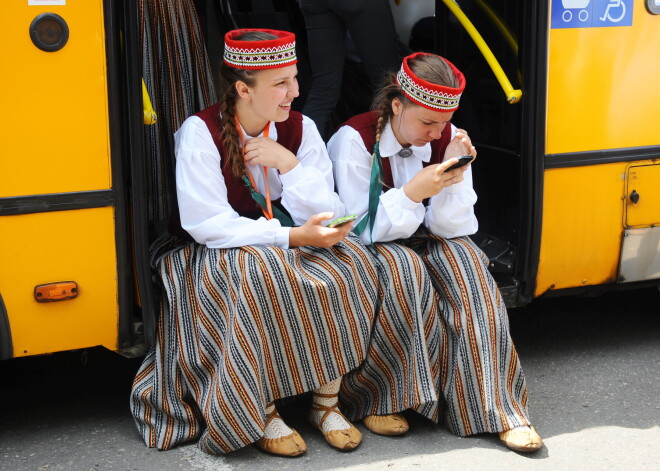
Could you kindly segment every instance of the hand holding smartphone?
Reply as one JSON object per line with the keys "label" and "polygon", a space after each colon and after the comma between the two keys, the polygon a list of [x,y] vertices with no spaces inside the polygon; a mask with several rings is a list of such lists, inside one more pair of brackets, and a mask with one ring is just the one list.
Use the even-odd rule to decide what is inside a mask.
{"label": "hand holding smartphone", "polygon": [[345,216],[341,217],[340,217],[333,220],[325,226],[331,228],[336,228],[343,225],[353,221],[357,219],[359,215],[353,214]]}
{"label": "hand holding smartphone", "polygon": [[466,155],[458,157],[458,162],[452,165],[445,170],[446,171],[447,171],[462,167],[468,164],[474,160],[474,157],[471,155]]}

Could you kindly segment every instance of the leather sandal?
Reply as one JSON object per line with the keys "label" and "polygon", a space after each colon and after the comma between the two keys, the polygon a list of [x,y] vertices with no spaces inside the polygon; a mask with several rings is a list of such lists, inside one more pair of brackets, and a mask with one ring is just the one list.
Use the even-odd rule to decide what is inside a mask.
{"label": "leather sandal", "polygon": [[395,436],[405,434],[409,429],[409,425],[406,419],[400,414],[389,414],[387,415],[372,415],[366,416],[363,420],[364,425],[372,432],[380,435]]}
{"label": "leather sandal", "polygon": [[[317,424],[313,417],[310,417],[310,423],[318,430],[322,433],[326,441],[332,446],[343,451],[348,451],[357,448],[361,442],[362,438],[362,433],[349,422],[339,409],[339,401],[330,407],[313,402],[311,411],[326,411]],[[332,430],[328,432],[323,431],[322,426],[326,419],[331,413],[335,413],[342,417],[350,426],[349,428],[340,430]],[[329,398],[337,397],[337,394],[330,394],[314,393],[314,396]]]}
{"label": "leather sandal", "polygon": [[531,452],[536,451],[542,447],[542,440],[533,427],[529,426],[521,426],[506,431],[500,432],[498,434],[501,441],[509,448],[515,451],[524,452]]}
{"label": "leather sandal", "polygon": [[[292,433],[282,437],[276,438],[267,438],[263,436],[254,444],[260,449],[268,453],[280,456],[291,457],[299,456],[307,451],[307,446],[302,438],[296,430],[292,429]],[[271,421],[276,418],[281,418],[275,407],[267,416],[264,428],[268,426]]]}

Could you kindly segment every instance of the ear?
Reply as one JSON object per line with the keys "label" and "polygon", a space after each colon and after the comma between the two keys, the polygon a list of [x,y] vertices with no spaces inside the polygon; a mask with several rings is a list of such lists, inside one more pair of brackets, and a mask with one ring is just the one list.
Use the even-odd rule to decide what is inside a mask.
{"label": "ear", "polygon": [[392,110],[394,115],[399,116],[403,110],[403,103],[398,99],[400,98],[394,98],[391,103]]}
{"label": "ear", "polygon": [[251,99],[251,91],[249,86],[244,82],[239,80],[234,85],[236,89],[237,93],[240,98],[249,99],[247,100]]}

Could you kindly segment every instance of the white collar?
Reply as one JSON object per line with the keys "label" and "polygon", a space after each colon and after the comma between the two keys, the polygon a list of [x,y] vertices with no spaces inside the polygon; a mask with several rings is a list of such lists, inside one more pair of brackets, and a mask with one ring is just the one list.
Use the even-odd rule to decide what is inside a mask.
{"label": "white collar", "polygon": [[[403,148],[396,138],[391,126],[391,121],[388,121],[384,128],[380,138],[379,149],[382,158],[386,158],[384,157],[398,156],[398,152]],[[424,162],[429,162],[431,157],[431,144],[429,142],[423,146],[411,146],[410,148],[413,152],[413,154],[405,159],[411,159],[416,158]]]}

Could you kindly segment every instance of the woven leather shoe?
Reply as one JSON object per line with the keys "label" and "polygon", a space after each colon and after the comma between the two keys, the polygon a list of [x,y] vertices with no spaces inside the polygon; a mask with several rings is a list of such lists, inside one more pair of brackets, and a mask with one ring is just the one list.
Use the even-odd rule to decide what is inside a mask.
{"label": "woven leather shoe", "polygon": [[[350,423],[343,415],[339,409],[339,403],[337,402],[331,406],[327,406],[313,402],[312,405],[312,411],[322,411],[324,413],[318,423],[310,416],[310,423],[323,434],[326,441],[333,447],[343,451],[349,451],[358,447],[362,440],[362,433]],[[322,426],[326,419],[331,413],[335,413],[341,416],[350,426],[349,428],[340,430],[332,430],[327,432],[323,431]],[[337,395],[322,394],[317,392],[313,393],[318,396],[331,398]]]}
{"label": "woven leather shoe", "polygon": [[372,432],[380,435],[393,436],[401,435],[405,433],[409,430],[409,425],[405,417],[399,414],[391,414],[387,415],[370,415],[364,418],[363,421],[364,425]]}
{"label": "woven leather shoe", "polygon": [[[261,450],[271,454],[288,457],[293,457],[301,455],[307,451],[307,447],[304,441],[297,431],[292,428],[292,433],[283,437],[275,438],[271,438],[262,437],[254,444]],[[275,418],[281,418],[275,408],[267,416],[265,426],[266,426]]]}
{"label": "woven leather shoe", "polygon": [[499,438],[507,447],[513,450],[521,452],[531,452],[536,451],[542,447],[542,440],[533,427],[529,426],[521,426],[513,429],[502,432],[499,432]]}

